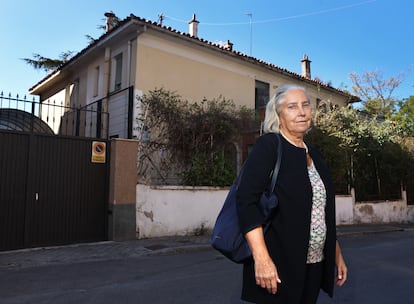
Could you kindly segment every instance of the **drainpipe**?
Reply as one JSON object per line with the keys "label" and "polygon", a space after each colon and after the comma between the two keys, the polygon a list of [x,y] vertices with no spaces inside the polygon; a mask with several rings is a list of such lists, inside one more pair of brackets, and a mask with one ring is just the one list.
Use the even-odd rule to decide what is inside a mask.
{"label": "drainpipe", "polygon": [[103,96],[106,97],[109,95],[110,79],[110,67],[111,57],[110,59],[111,53],[111,49],[108,47],[106,47],[105,50],[104,58],[103,73],[103,78],[104,76],[103,83]]}
{"label": "drainpipe", "polygon": [[130,40],[128,41],[127,52],[127,56],[126,73],[126,83],[129,88],[130,85],[130,76],[131,66],[130,68],[131,62],[131,56],[132,44],[132,40]]}
{"label": "drainpipe", "polygon": [[126,84],[128,88],[128,106],[127,127],[127,138],[131,139],[134,136],[132,135],[133,129],[133,122],[134,116],[133,118],[134,97],[134,86],[131,86],[130,80],[131,76],[130,74],[131,68],[131,56],[132,40],[129,40],[128,43],[127,48],[127,52],[126,56],[127,58],[125,75],[126,73]]}
{"label": "drainpipe", "polygon": [[[139,64],[139,58],[138,54],[139,48],[139,36],[147,31],[147,27],[145,25],[137,31],[136,42],[136,48],[135,53],[136,59],[135,66],[131,68],[132,49],[132,40],[129,41],[128,46],[128,82],[131,82],[130,75],[132,72],[134,76],[134,82],[129,84],[129,86],[133,86],[133,92],[130,88],[129,93],[129,99],[128,122],[128,137],[133,138],[139,138],[139,134],[140,126],[137,119],[141,113],[141,107],[140,100],[136,98],[138,95],[141,96],[139,89],[137,72]],[[138,150],[140,153],[141,149],[141,145],[139,145]]]}
{"label": "drainpipe", "polygon": [[[109,99],[110,83],[110,62],[111,50],[108,46],[105,49],[104,59],[103,70],[103,89],[102,87],[103,92],[102,97],[103,95],[102,104],[102,112],[104,112],[108,113],[109,111],[109,107],[108,103]],[[101,122],[103,126],[109,126],[109,117],[105,116],[103,116]],[[104,139],[109,134],[101,134],[101,135]],[[109,131],[109,127],[104,130]]]}

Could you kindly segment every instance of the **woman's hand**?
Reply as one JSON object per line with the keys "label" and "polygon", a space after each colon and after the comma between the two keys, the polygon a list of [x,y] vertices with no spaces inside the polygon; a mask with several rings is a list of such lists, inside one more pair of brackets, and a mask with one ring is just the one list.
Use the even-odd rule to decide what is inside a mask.
{"label": "woman's hand", "polygon": [[336,241],[336,252],[335,257],[337,270],[336,281],[335,279],[337,287],[338,286],[342,286],[345,283],[347,279],[348,271],[344,260],[342,255],[340,247],[338,241]]}
{"label": "woman's hand", "polygon": [[281,281],[278,275],[277,269],[268,252],[265,242],[263,234],[263,230],[261,226],[248,232],[245,236],[250,248],[252,252],[254,263],[255,268],[255,272],[256,284],[266,289],[269,293],[276,294],[277,290],[277,284],[282,282]]}
{"label": "woman's hand", "polygon": [[255,267],[255,272],[256,284],[266,289],[269,293],[276,294],[277,290],[277,284],[282,282],[279,278],[277,270],[275,265],[270,257],[263,259],[254,259]]}

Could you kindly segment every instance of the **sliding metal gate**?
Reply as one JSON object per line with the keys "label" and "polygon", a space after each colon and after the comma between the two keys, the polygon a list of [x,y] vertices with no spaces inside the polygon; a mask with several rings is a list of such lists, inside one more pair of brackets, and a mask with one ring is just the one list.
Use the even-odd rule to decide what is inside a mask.
{"label": "sliding metal gate", "polygon": [[[21,248],[67,244],[81,242],[99,241],[107,239],[108,178],[109,174],[109,142],[101,139],[94,139],[74,137],[61,137],[46,135],[1,131],[0,136],[0,250],[8,250]],[[92,161],[93,152],[100,154],[97,162]]]}

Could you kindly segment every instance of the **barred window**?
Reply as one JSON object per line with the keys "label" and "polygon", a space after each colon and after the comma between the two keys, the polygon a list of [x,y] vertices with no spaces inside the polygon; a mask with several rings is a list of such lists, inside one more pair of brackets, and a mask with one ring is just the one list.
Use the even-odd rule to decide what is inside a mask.
{"label": "barred window", "polygon": [[115,57],[115,75],[114,90],[116,91],[121,89],[122,81],[122,53]]}
{"label": "barred window", "polygon": [[257,111],[266,107],[266,105],[269,100],[269,83],[264,82],[257,80],[255,82],[255,110]]}

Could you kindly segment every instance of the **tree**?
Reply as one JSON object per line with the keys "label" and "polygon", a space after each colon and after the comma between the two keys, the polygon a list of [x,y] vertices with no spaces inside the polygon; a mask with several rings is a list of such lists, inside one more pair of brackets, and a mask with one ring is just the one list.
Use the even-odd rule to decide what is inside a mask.
{"label": "tree", "polygon": [[370,72],[366,72],[361,75],[352,72],[349,76],[353,84],[352,89],[354,94],[361,97],[364,111],[372,115],[377,115],[381,117],[389,118],[395,111],[397,101],[393,96],[394,90],[400,85],[403,80],[403,74],[401,73],[395,77],[391,77],[388,79],[383,79],[382,73],[376,70]]}
{"label": "tree", "polygon": [[327,132],[330,136],[334,136],[340,139],[342,146],[352,149],[354,151],[372,151],[383,145],[385,141],[398,142],[402,134],[400,127],[390,120],[384,120],[375,115],[370,115],[355,109],[350,106],[346,107],[340,107],[329,105],[323,110],[318,110],[315,119],[315,125]]}
{"label": "tree", "polygon": [[398,102],[398,109],[397,113],[393,116],[393,118],[403,129],[407,134],[409,136],[414,136],[414,96],[411,96],[408,98]]}
{"label": "tree", "polygon": [[[33,68],[47,72],[54,70],[59,67],[63,64],[70,60],[74,53],[73,51],[67,51],[60,54],[58,59],[56,59],[45,57],[37,53],[33,54],[33,58],[22,58],[22,60],[33,67]],[[109,23],[110,22],[109,26],[112,28],[119,24],[120,20],[113,12],[110,12],[105,14],[111,17],[107,19]],[[93,43],[98,40],[89,35],[85,35],[89,45]],[[108,25],[99,25],[96,28],[106,31]]]}
{"label": "tree", "polygon": [[336,188],[343,191],[346,182],[356,189],[357,200],[386,199],[397,198],[400,194],[400,181],[408,180],[407,176],[412,176],[407,169],[407,164],[413,161],[412,155],[406,148],[405,139],[399,125],[391,120],[380,119],[374,115],[368,115],[350,107],[338,107],[327,104],[324,108],[317,110],[314,121],[315,129],[310,135],[317,131],[320,138],[312,138],[312,142],[314,142],[326,157],[332,172]]}
{"label": "tree", "polygon": [[60,54],[59,59],[54,59],[42,56],[39,54],[33,54],[33,58],[23,58],[22,60],[36,69],[44,70],[46,72],[53,70],[57,68],[66,62],[72,57],[73,53],[72,51],[67,51]]}

